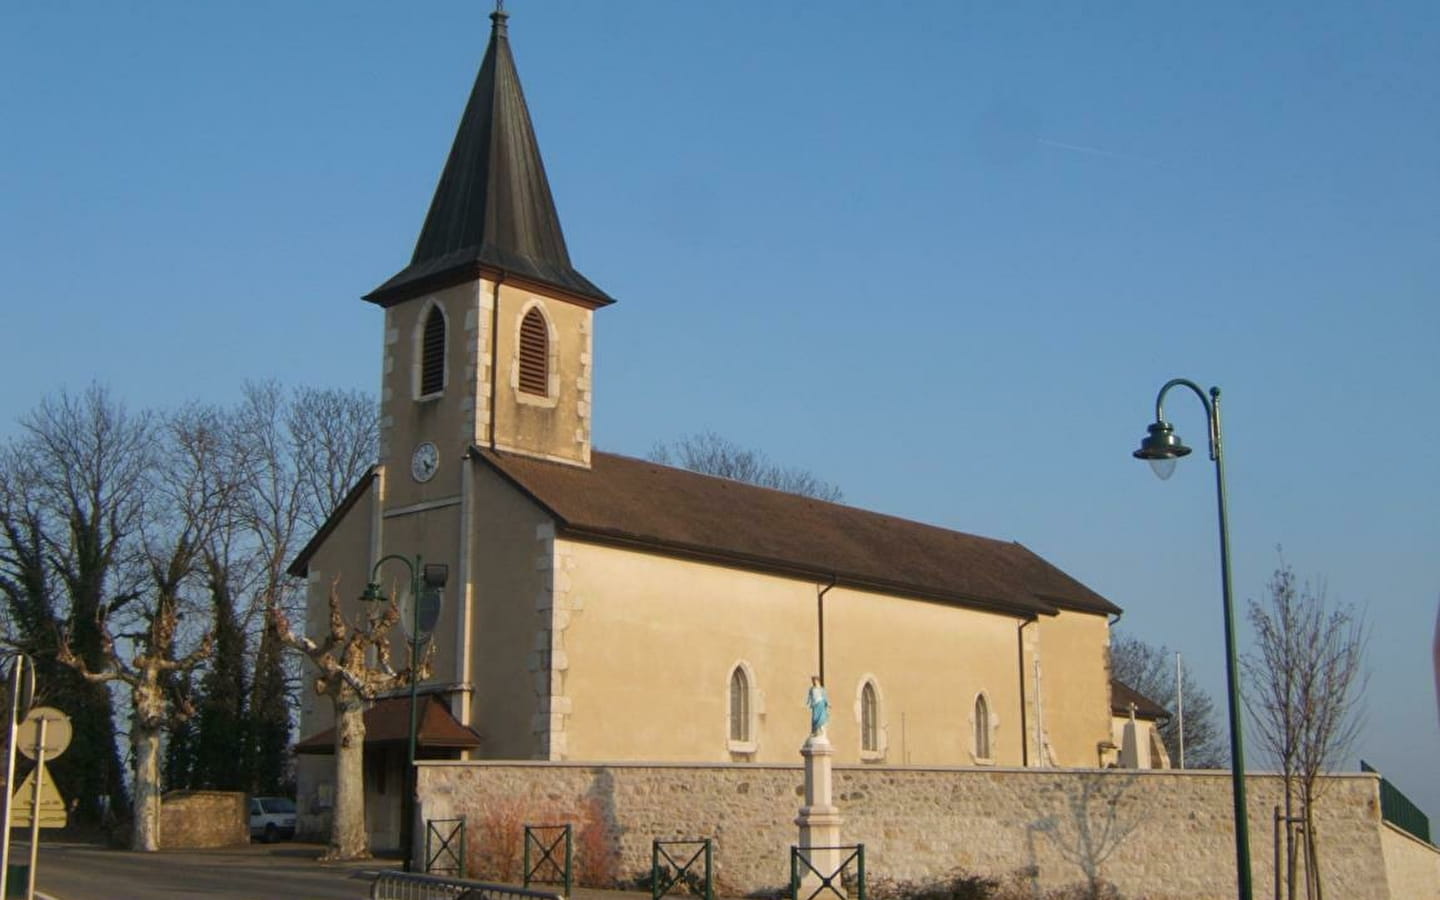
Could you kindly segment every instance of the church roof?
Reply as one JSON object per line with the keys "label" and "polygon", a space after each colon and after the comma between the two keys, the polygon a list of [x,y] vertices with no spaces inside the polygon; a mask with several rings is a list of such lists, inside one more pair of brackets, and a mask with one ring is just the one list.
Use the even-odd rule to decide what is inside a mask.
{"label": "church roof", "polygon": [[493,12],[491,38],[409,265],[364,298],[386,307],[410,298],[469,280],[486,271],[557,290],[563,295],[590,305],[607,305],[614,300],[572,267],[569,255],[508,41],[505,12]]}
{"label": "church roof", "polygon": [[1137,718],[1150,720],[1169,719],[1170,712],[1158,703],[1116,678],[1111,678],[1111,703],[1112,713],[1117,716],[1128,717],[1133,703]]}
{"label": "church roof", "polygon": [[[471,749],[481,746],[482,740],[474,730],[462,724],[453,716],[444,702],[433,695],[419,697],[416,715],[416,747],[423,749]],[[408,697],[392,697],[378,700],[363,713],[367,745],[408,743],[410,735],[410,701]],[[333,727],[307,737],[296,744],[294,752],[305,754],[332,754],[334,750],[335,731]]]}
{"label": "church roof", "polygon": [[594,451],[589,469],[477,448],[473,452],[549,512],[562,534],[582,539],[821,581],[1026,616],[1053,614],[1061,608],[1119,615],[1121,609],[1020,544],[958,532],[882,514],[617,455]]}

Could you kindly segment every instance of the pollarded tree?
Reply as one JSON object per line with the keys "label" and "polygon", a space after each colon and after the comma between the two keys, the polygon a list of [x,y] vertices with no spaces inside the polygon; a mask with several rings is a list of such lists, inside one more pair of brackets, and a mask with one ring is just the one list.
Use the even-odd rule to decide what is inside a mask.
{"label": "pollarded tree", "polygon": [[1213,699],[1192,679],[1181,679],[1182,704],[1176,704],[1176,676],[1173,653],[1165,646],[1155,646],[1128,634],[1117,634],[1112,640],[1110,650],[1111,675],[1147,697],[1169,708],[1172,716],[1157,729],[1173,764],[1179,767],[1182,755],[1180,751],[1181,721],[1177,711],[1183,703],[1184,764],[1186,768],[1219,769],[1228,767],[1227,733],[1223,731],[1217,718]]}
{"label": "pollarded tree", "polygon": [[[148,585],[127,618],[102,610],[92,623],[102,637],[98,664],[72,650],[70,636],[77,624],[73,614],[57,657],[93,684],[122,683],[130,690],[133,761],[132,849],[153,853],[160,848],[160,806],[163,733],[184,727],[195,712],[187,690],[191,673],[212,654],[212,634],[184,635],[187,591],[196,587],[202,555],[212,533],[229,514],[236,493],[232,474],[222,463],[225,440],[216,411],[191,405],[165,420],[158,448],[139,487],[150,501],[139,527]],[[135,629],[115,634],[115,624]],[[181,646],[192,648],[182,655]]]}
{"label": "pollarded tree", "polygon": [[[285,572],[290,561],[377,457],[378,411],[374,399],[358,391],[312,388],[284,389],[276,382],[249,383],[232,420],[232,465],[243,481],[240,515],[255,551],[248,563],[256,594],[268,606],[278,606],[288,619],[303,615],[305,585]],[[247,713],[250,789],[262,793],[278,793],[285,776],[298,669],[288,668],[282,636],[273,628],[274,619],[266,611],[257,640],[252,687]]]}
{"label": "pollarded tree", "polygon": [[329,632],[318,641],[294,631],[282,606],[272,603],[267,606],[274,633],[288,646],[303,653],[316,668],[315,692],[330,698],[335,720],[335,793],[329,848],[323,860],[359,860],[370,857],[364,807],[363,753],[365,738],[363,714],[366,704],[375,700],[378,695],[410,684],[416,678],[425,679],[429,674],[429,655],[417,665],[413,658],[407,668],[397,671],[390,665],[390,633],[399,620],[399,610],[393,599],[378,610],[361,611],[353,620],[345,618],[337,587],[332,585],[329,600]]}
{"label": "pollarded tree", "polygon": [[[1299,582],[1290,566],[1283,559],[1268,584],[1264,602],[1250,601],[1248,615],[1255,632],[1255,650],[1241,659],[1249,682],[1245,698],[1260,743],[1281,771],[1285,787],[1286,817],[1294,817],[1294,802],[1298,800],[1304,827],[1307,881],[1317,899],[1324,896],[1315,839],[1314,805],[1324,785],[1322,774],[1335,768],[1350,752],[1361,728],[1361,703],[1367,678],[1363,662],[1368,633],[1362,612],[1347,604],[1330,604],[1323,587]],[[1297,851],[1287,828],[1287,879],[1290,896],[1294,896]]]}

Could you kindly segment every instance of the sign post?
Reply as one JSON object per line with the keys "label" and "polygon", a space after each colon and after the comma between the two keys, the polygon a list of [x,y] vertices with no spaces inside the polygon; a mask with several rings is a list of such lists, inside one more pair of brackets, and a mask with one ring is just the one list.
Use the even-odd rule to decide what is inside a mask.
{"label": "sign post", "polygon": [[11,800],[17,742],[17,723],[28,714],[35,687],[34,670],[25,653],[14,653],[7,676],[9,700],[8,706],[5,784],[3,803],[3,821],[7,823],[0,841],[0,899],[7,896],[9,871],[12,806]]}
{"label": "sign post", "polygon": [[[63,800],[52,786],[50,792],[45,791],[45,759],[58,757],[68,748],[73,733],[69,717],[64,713],[51,707],[39,707],[30,711],[15,734],[15,743],[24,755],[36,761],[36,767],[18,795],[22,794],[24,787],[32,787],[30,806],[30,853],[26,900],[33,900],[38,858],[39,828],[44,827],[62,827],[65,823]],[[7,820],[6,826],[7,834],[11,823]],[[11,793],[8,783],[5,792]],[[51,808],[41,813],[46,805]],[[58,800],[58,813],[54,809]],[[11,799],[11,809],[15,801]]]}

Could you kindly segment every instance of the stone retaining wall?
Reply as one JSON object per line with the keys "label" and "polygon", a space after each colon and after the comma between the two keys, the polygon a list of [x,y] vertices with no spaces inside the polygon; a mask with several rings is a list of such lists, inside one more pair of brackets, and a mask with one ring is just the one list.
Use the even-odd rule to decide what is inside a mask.
{"label": "stone retaining wall", "polygon": [[249,842],[248,815],[245,794],[236,792],[204,791],[173,791],[163,795],[161,810],[161,845],[163,849],[178,849],[213,848],[242,845]]}
{"label": "stone retaining wall", "polygon": [[[833,785],[845,842],[865,843],[870,877],[918,881],[956,870],[1029,882],[1039,891],[1085,882],[1092,876],[1110,881],[1128,898],[1170,900],[1233,897],[1235,864],[1230,775],[1226,772],[865,767],[836,767]],[[801,766],[447,762],[420,764],[421,817],[428,819],[466,817],[472,836],[486,836],[489,825],[574,821],[580,834],[576,854],[613,855],[606,869],[624,879],[649,870],[652,839],[714,838],[717,876],[724,894],[735,895],[779,889],[788,882],[788,848],[796,841],[795,817],[802,802],[803,774]],[[1375,774],[1333,776],[1316,815],[1326,887],[1336,897],[1404,900],[1388,884]],[[1279,778],[1254,774],[1247,778],[1253,877],[1257,895],[1268,895],[1272,876],[1272,809],[1279,800]]]}

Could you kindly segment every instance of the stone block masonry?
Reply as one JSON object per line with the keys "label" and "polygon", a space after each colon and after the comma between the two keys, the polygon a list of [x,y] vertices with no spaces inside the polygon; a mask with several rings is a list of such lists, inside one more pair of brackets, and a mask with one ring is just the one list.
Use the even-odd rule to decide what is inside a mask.
{"label": "stone block masonry", "polygon": [[[834,796],[844,820],[842,841],[866,844],[867,868],[873,877],[920,881],[955,871],[1029,881],[1041,891],[1104,879],[1132,900],[1206,900],[1235,897],[1232,807],[1228,772],[839,766],[834,769]],[[588,826],[601,832],[592,842],[616,855],[609,869],[622,879],[648,872],[652,839],[714,838],[717,880],[727,896],[780,889],[789,881],[788,850],[796,841],[795,817],[804,800],[802,766],[739,764],[692,765],[517,762],[427,762],[420,765],[421,814],[428,820],[466,816],[473,834],[500,807],[540,822],[601,818]],[[1391,889],[1381,822],[1376,775],[1356,774],[1329,778],[1315,825],[1325,885],[1331,896],[1379,900],[1440,900],[1440,884],[1429,894],[1397,893]],[[1269,896],[1272,875],[1271,809],[1281,801],[1280,780],[1273,775],[1247,777],[1255,896]],[[1437,865],[1435,848],[1416,842],[1410,852],[1420,867]]]}

